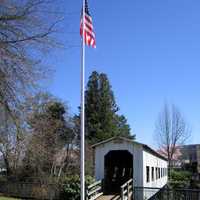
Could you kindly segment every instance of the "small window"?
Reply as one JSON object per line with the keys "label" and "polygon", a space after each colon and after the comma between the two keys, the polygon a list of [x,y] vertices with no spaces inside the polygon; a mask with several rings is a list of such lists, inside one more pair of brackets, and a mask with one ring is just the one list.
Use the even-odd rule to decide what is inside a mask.
{"label": "small window", "polygon": [[158,179],[158,168],[156,166],[156,179]]}
{"label": "small window", "polygon": [[160,178],[160,168],[158,168],[158,178]]}
{"label": "small window", "polygon": [[146,182],[150,182],[150,170],[149,166],[146,166]]}
{"label": "small window", "polygon": [[151,170],[151,176],[153,182],[154,180],[154,167],[152,167]]}

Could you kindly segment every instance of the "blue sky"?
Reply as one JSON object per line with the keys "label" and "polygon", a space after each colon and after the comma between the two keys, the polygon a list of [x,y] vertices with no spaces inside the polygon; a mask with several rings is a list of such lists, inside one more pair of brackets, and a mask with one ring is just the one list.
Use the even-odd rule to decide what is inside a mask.
{"label": "blue sky", "polygon": [[[182,112],[192,129],[192,135],[188,143],[200,143],[200,137],[200,70],[200,1],[195,0],[191,1],[181,0],[125,0],[89,0],[89,5],[94,24],[96,35],[97,49],[86,48],[86,78],[94,70],[106,73],[109,77],[117,102],[120,108],[120,112],[126,116],[132,129],[132,133],[136,134],[137,140],[156,147],[156,142],[153,137],[154,133],[155,122],[162,107],[165,102],[176,104]],[[48,84],[48,90],[61,99],[68,102],[72,113],[76,113],[80,100],[80,40],[79,31],[81,0],[62,0],[57,3],[60,10],[64,12],[65,19],[60,26],[61,33],[58,34],[59,39],[65,44],[65,48],[53,51],[47,62],[54,67],[55,72],[51,80]]]}

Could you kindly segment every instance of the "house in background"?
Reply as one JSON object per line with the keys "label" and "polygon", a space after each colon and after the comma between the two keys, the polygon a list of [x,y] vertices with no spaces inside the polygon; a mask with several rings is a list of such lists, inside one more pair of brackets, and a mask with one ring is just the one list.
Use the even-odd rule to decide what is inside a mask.
{"label": "house in background", "polygon": [[[175,150],[174,154],[173,154],[171,162],[171,167],[172,165],[173,169],[181,169],[182,167],[182,162],[180,158],[181,158],[182,154],[179,147],[178,146]],[[156,151],[167,159],[167,153],[166,148],[162,148]]]}
{"label": "house in background", "polygon": [[180,159],[182,163],[182,168],[184,169],[192,172],[195,178],[200,180],[200,144],[193,144],[189,145],[184,145],[180,147],[180,151],[182,155],[181,154]]}
{"label": "house in background", "polygon": [[[187,145],[177,146],[175,151],[173,155],[171,163],[172,163],[172,168],[178,170],[182,170],[180,169],[186,170],[192,172],[194,180],[195,179],[196,179],[200,180],[200,144],[189,144],[191,145]],[[161,149],[159,149],[158,152],[159,153],[165,157],[167,158],[167,155],[165,150]]]}

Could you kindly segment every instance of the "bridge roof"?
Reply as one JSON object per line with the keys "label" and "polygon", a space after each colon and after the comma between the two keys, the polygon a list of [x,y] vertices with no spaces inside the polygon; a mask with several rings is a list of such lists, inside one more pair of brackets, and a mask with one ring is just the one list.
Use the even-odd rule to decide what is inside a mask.
{"label": "bridge roof", "polygon": [[142,143],[140,143],[131,139],[125,137],[117,136],[115,137],[113,137],[106,140],[104,140],[100,142],[93,145],[92,144],[92,148],[95,148],[99,146],[104,144],[109,143],[109,142],[117,139],[129,142],[135,144],[142,146],[144,150],[145,150],[158,157],[166,161],[168,161],[168,159],[160,154],[156,151],[147,145]]}

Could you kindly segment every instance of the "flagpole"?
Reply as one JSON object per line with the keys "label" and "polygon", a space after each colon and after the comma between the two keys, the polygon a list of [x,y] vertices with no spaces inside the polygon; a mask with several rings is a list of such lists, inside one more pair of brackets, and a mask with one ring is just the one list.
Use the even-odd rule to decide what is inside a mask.
{"label": "flagpole", "polygon": [[82,44],[81,61],[81,200],[85,200],[85,90],[84,92],[85,88],[85,27],[84,29],[85,23],[85,0],[83,0],[82,11],[82,17],[83,15],[82,22],[82,27],[83,25],[82,32],[83,30],[82,39]]}

